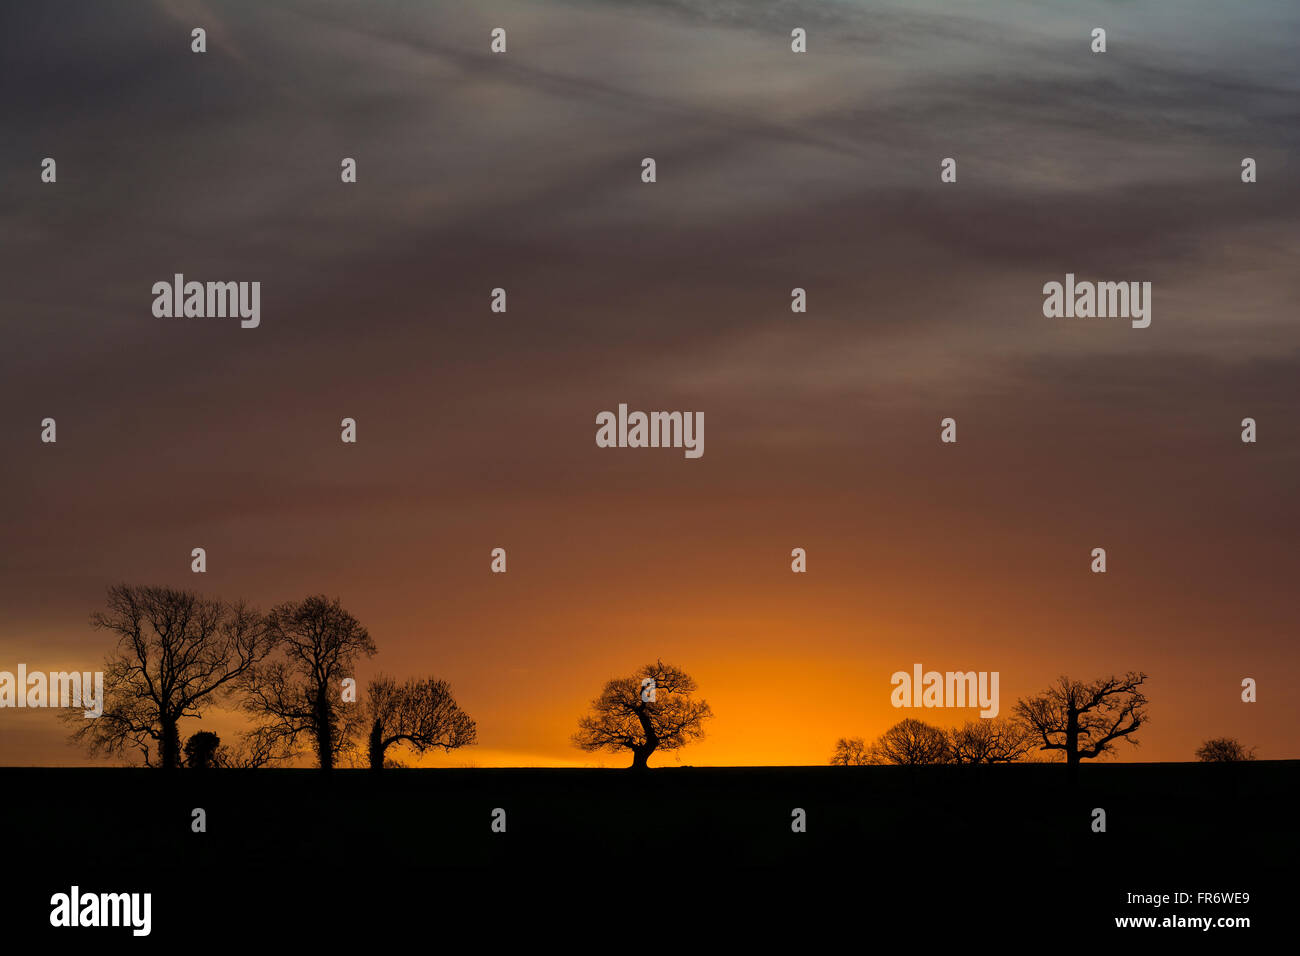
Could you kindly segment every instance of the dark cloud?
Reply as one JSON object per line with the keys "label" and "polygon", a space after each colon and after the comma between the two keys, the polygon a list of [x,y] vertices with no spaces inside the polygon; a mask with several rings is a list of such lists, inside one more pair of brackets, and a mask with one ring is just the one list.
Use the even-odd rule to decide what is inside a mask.
{"label": "dark cloud", "polygon": [[[1278,541],[1297,526],[1297,401],[1295,101],[1294,6],[1179,4],[1180,14],[1095,4],[661,2],[12,4],[0,12],[0,74],[6,134],[0,141],[0,253],[7,264],[0,374],[1,651],[29,654],[34,633],[66,655],[101,647],[84,622],[111,580],[190,581],[182,558],[197,540],[214,542],[212,588],[266,601],[331,587],[368,612],[386,652],[420,662],[429,652],[413,628],[428,589],[445,588],[446,655],[485,696],[494,680],[475,647],[549,666],[519,642],[545,608],[555,635],[576,612],[564,581],[600,577],[592,619],[618,618],[608,594],[635,593],[642,552],[664,557],[657,586],[720,618],[740,613],[752,556],[796,531],[844,549],[827,606],[853,607],[861,580],[884,577],[917,604],[931,575],[1004,596],[1011,631],[1050,619],[1023,591],[1077,598],[1069,550],[1093,528],[1136,549],[1166,617],[1182,615],[1173,568],[1212,593],[1213,542],[1233,592],[1188,637],[1206,649],[1231,612],[1273,635],[1296,560]],[[701,463],[597,454],[593,414],[620,401],[707,411],[707,452]],[[150,286],[173,275],[263,282],[263,326],[152,317]],[[1043,318],[1041,285],[1072,271],[1089,278],[1153,281],[1154,324]],[[496,603],[458,557],[509,538],[557,559],[520,604]],[[1175,641],[1135,590],[1123,599],[1162,647]],[[934,440],[940,416],[961,419],[960,466]],[[1111,53],[1088,54],[1087,31],[1099,15],[1111,26]],[[1249,413],[1266,436],[1242,458],[1237,423]],[[342,455],[336,423],[356,416],[362,443]],[[35,441],[44,415],[59,418],[58,447]],[[210,53],[189,53],[190,25],[209,27]],[[809,28],[811,54],[789,54],[791,26]],[[488,29],[509,27],[509,55],[488,52]],[[58,186],[38,183],[39,160],[58,158]],[[358,158],[360,183],[338,183],[341,157]],[[938,183],[942,157],[959,159],[959,184]],[[506,286],[510,312],[488,313],[488,292]],[[1259,184],[1238,181],[1244,155],[1260,160]],[[808,289],[810,313],[789,313],[791,287]],[[639,183],[641,157],[659,160],[659,183]],[[1062,628],[1097,624],[1106,612],[1090,606]],[[852,640],[842,619],[827,646]],[[676,580],[672,564],[710,572]],[[869,555],[844,543],[885,540]]]}

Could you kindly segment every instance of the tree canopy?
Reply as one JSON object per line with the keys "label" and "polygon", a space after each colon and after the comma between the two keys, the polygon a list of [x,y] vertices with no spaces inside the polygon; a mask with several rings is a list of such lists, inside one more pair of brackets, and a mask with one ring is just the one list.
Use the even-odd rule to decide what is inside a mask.
{"label": "tree canopy", "polygon": [[657,661],[643,667],[632,676],[610,680],[592,704],[592,714],[580,719],[578,732],[572,737],[574,745],[587,752],[631,750],[633,757],[632,769],[646,769],[650,755],[659,750],[677,750],[704,735],[703,721],[713,716],[708,702],[691,697],[697,688],[694,680],[678,667]]}

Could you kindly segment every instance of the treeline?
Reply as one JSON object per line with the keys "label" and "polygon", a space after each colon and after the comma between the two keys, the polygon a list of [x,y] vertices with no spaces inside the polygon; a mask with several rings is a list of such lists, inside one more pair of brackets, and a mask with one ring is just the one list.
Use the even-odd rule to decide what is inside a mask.
{"label": "treeline", "polygon": [[[1143,672],[1133,672],[1086,682],[1062,676],[1043,693],[1018,700],[1012,717],[974,720],[946,730],[913,718],[901,720],[869,744],[861,737],[839,738],[829,763],[842,766],[880,765],[987,764],[1038,761],[1058,756],[1074,771],[1081,761],[1111,753],[1120,740],[1137,745],[1134,733],[1148,722],[1147,699],[1141,688],[1148,678]],[[1253,748],[1248,749],[1233,738],[1215,738],[1204,742],[1195,754],[1203,762],[1232,763],[1256,759]]]}
{"label": "treeline", "polygon": [[[311,756],[323,771],[345,762],[375,769],[400,765],[389,752],[400,745],[419,755],[437,749],[448,751],[476,743],[476,723],[458,706],[448,682],[430,676],[399,679],[377,674],[359,699],[354,672],[357,663],[378,653],[368,630],[335,599],[320,594],[280,604],[263,614],[242,601],[226,602],[175,588],[119,585],[109,588],[106,609],[90,616],[92,625],[116,638],[105,663],[102,716],[88,720],[76,711],[62,711],[76,741],[96,755],[136,757],[146,766],[164,768],[257,768]],[[869,744],[863,738],[841,738],[836,744],[832,765],[1016,763],[1058,753],[1074,774],[1080,762],[1111,752],[1120,740],[1138,743],[1132,735],[1147,722],[1146,673],[1131,672],[1087,682],[1063,677],[1041,694],[1018,700],[1012,717],[976,720],[946,731],[913,718],[899,722]],[[571,741],[583,751],[629,752],[634,769],[646,769],[652,753],[679,749],[701,738],[713,710],[695,696],[696,682],[680,668],[657,660],[629,676],[608,681]],[[181,729],[216,707],[243,711],[250,726],[233,743],[225,744],[212,731],[199,728],[182,743]],[[1205,741],[1196,756],[1204,761],[1231,762],[1253,759],[1254,753],[1229,737]]]}
{"label": "treeline", "polygon": [[915,719],[902,720],[868,746],[859,737],[839,740],[831,764],[861,764],[888,763],[909,765],[951,763],[1005,763],[1029,759],[1032,755],[1059,752],[1074,775],[1080,762],[1111,752],[1121,739],[1137,744],[1133,734],[1148,722],[1147,700],[1142,688],[1148,678],[1145,673],[1132,671],[1122,676],[1112,676],[1088,682],[1061,677],[1043,693],[1017,701],[1013,717],[972,721],[948,732]]}
{"label": "treeline", "polygon": [[837,741],[830,764],[848,766],[883,764],[912,765],[953,763],[968,764],[1016,762],[1029,759],[1036,750],[1034,737],[1027,728],[1014,721],[1003,718],[970,721],[960,727],[945,730],[910,717],[892,726],[873,742],[868,743],[862,738],[842,738]]}
{"label": "treeline", "polygon": [[[347,758],[366,763],[375,771],[392,764],[389,749],[401,743],[420,754],[436,748],[448,751],[476,742],[476,723],[459,708],[447,682],[431,677],[398,680],[381,675],[370,681],[360,701],[353,672],[356,663],[378,651],[367,630],[335,600],[321,594],[280,604],[264,615],[241,601],[227,602],[172,588],[122,585],[109,588],[106,610],[92,614],[91,624],[117,638],[105,664],[103,715],[90,720],[66,711],[62,717],[73,726],[72,737],[94,754],[139,757],[146,767],[260,767],[311,755],[325,771]],[[236,744],[226,745],[211,731],[198,730],[181,746],[181,723],[198,720],[212,707],[236,708],[249,716],[251,725]]]}

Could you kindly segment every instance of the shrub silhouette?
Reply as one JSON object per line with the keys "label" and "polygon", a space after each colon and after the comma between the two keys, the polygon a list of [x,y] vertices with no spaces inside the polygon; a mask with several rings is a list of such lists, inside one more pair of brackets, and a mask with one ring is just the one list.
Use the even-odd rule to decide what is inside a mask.
{"label": "shrub silhouette", "polygon": [[194,769],[207,769],[215,766],[215,757],[220,744],[220,739],[217,734],[207,731],[199,731],[189,737],[184,748],[186,767]]}
{"label": "shrub silhouette", "polygon": [[1210,739],[1203,742],[1196,752],[1196,756],[1199,761],[1217,763],[1230,763],[1250,761],[1255,759],[1255,748],[1247,748],[1234,738],[1223,737]]}

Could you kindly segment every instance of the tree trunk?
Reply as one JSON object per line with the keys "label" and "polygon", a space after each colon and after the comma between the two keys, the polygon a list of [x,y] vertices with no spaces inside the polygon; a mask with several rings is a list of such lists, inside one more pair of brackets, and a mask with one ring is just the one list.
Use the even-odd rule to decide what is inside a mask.
{"label": "tree trunk", "polygon": [[1067,776],[1069,785],[1073,788],[1077,784],[1080,761],[1078,742],[1079,734],[1078,713],[1072,706],[1067,709],[1066,746]]}
{"label": "tree trunk", "polygon": [[160,757],[160,766],[164,769],[175,769],[179,767],[180,761],[180,746],[177,721],[164,715],[160,720],[161,728],[161,738],[159,743]]}
{"label": "tree trunk", "polygon": [[648,770],[648,759],[654,748],[653,746],[642,745],[642,746],[633,747],[634,760],[630,769],[637,770]]}
{"label": "tree trunk", "polygon": [[332,769],[334,761],[331,712],[326,688],[323,684],[318,691],[314,708],[314,721],[316,725],[317,745],[319,765],[322,770],[328,771]]}
{"label": "tree trunk", "polygon": [[630,769],[637,770],[648,770],[648,759],[657,747],[659,740],[653,725],[649,717],[644,702],[635,705],[634,709],[642,728],[645,739],[641,745],[632,747],[634,756],[634,761]]}
{"label": "tree trunk", "polygon": [[379,771],[383,769],[384,751],[382,739],[382,724],[376,719],[369,736],[369,766],[372,771]]}

